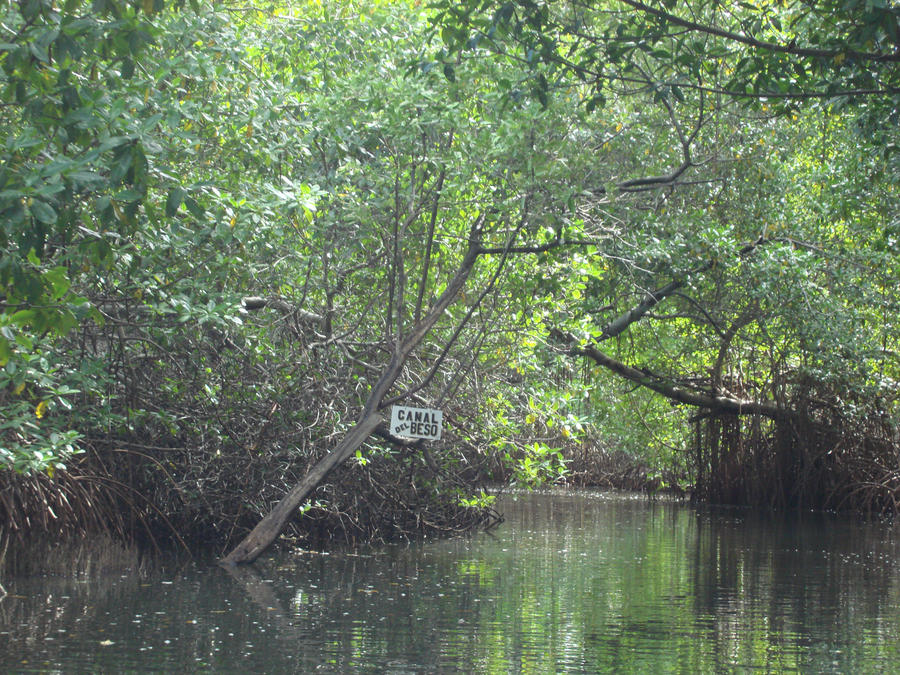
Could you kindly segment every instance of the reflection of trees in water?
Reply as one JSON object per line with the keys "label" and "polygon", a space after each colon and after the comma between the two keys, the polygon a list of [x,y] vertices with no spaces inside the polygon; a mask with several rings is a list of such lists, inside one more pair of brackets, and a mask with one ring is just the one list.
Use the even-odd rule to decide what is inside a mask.
{"label": "reflection of trees in water", "polygon": [[880,642],[887,648],[900,625],[892,609],[898,602],[896,543],[881,524],[852,521],[824,514],[762,516],[739,510],[702,509],[696,513],[692,535],[695,545],[688,546],[698,609],[710,617],[710,632],[731,663],[745,663],[760,646],[747,637],[748,626],[761,644],[776,647],[782,656],[793,653],[793,661],[774,665],[799,667],[809,660],[809,647],[829,636],[832,645],[838,645],[849,666],[860,647],[861,617],[879,617],[891,619],[873,632],[867,649]]}
{"label": "reflection of trees in water", "polygon": [[508,521],[497,533],[354,553],[284,555],[233,571],[199,565],[136,575],[119,571],[90,581],[60,577],[4,578],[11,596],[0,603],[0,670],[15,669],[23,659],[94,669],[186,670],[291,672],[408,671],[416,672],[605,671],[713,672],[745,667],[774,670],[832,668],[834,645],[845,650],[838,668],[887,663],[899,628],[896,545],[884,527],[822,516],[804,516],[802,520],[754,516],[742,510],[697,509],[681,504],[611,496],[558,493],[505,497],[500,506]]}
{"label": "reflection of trees in water", "polygon": [[[744,509],[695,508],[670,502],[649,503],[600,495],[591,500],[573,496],[538,497],[503,503],[502,509],[514,531],[510,538],[524,548],[532,537],[543,539],[544,571],[522,568],[514,584],[524,589],[518,611],[524,615],[529,592],[543,600],[543,607],[555,604],[564,625],[555,624],[559,634],[572,624],[580,637],[581,662],[604,668],[652,667],[698,670],[736,667],[790,668],[812,663],[831,665],[835,658],[828,651],[833,644],[842,647],[841,668],[857,662],[879,663],[878,655],[895,651],[893,636],[899,632],[896,543],[879,523],[868,524],[820,514],[755,516]],[[655,641],[661,646],[652,656],[646,652]],[[564,568],[565,578],[555,572]]]}
{"label": "reflection of trees in water", "polygon": [[[454,555],[428,555],[428,549],[415,546],[389,548],[376,553],[321,555],[308,553],[277,569],[282,580],[290,580],[292,594],[288,600],[294,625],[302,626],[305,632],[334,645],[333,651],[326,648],[330,666],[342,671],[366,665],[373,667],[453,668],[464,672],[473,670],[478,620],[474,611],[478,589],[471,579],[458,574]],[[448,629],[454,629],[453,639],[448,642]]]}
{"label": "reflection of trees in water", "polygon": [[27,650],[38,649],[44,652],[47,660],[54,661],[53,655],[73,641],[96,645],[104,639],[102,624],[96,623],[98,608],[124,604],[134,594],[147,573],[148,565],[135,551],[105,537],[63,543],[44,540],[24,542],[17,538],[7,538],[8,546],[2,559],[2,575],[6,580],[8,594],[0,599],[0,655],[0,670],[4,663],[21,665]]}

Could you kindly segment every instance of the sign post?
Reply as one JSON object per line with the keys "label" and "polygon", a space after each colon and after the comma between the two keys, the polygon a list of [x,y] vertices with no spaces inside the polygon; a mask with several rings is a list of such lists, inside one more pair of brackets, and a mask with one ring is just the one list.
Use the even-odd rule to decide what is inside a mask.
{"label": "sign post", "polygon": [[393,405],[391,410],[390,431],[393,435],[408,438],[418,438],[432,440],[437,440],[441,438],[442,430],[442,410]]}

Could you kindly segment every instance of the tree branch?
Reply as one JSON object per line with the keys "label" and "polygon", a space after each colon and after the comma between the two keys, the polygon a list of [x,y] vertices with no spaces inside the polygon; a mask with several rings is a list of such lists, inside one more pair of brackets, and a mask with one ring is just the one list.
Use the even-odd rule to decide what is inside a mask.
{"label": "tree branch", "polygon": [[323,316],[312,312],[295,307],[284,299],[275,297],[271,298],[267,298],[256,296],[247,296],[242,299],[242,305],[245,310],[250,311],[254,311],[266,308],[274,309],[285,316],[291,316],[307,323],[312,323],[320,326],[324,320]]}
{"label": "tree branch", "polygon": [[895,63],[900,61],[900,52],[886,53],[828,49],[805,47],[798,47],[792,43],[786,45],[760,40],[752,36],[748,36],[692,21],[675,15],[669,12],[649,5],[638,0],[620,0],[624,4],[673,24],[687,29],[712,35],[755,48],[773,52],[805,57],[829,59],[842,56],[866,61]]}
{"label": "tree branch", "polygon": [[686,389],[648,371],[636,369],[614,359],[591,345],[580,346],[574,335],[552,328],[549,336],[564,347],[564,352],[569,355],[585,356],[602,366],[632,382],[656,392],[677,403],[704,408],[724,414],[747,415],[760,415],[776,421],[795,414],[791,411],[770,403],[712,394],[712,392],[699,392]]}

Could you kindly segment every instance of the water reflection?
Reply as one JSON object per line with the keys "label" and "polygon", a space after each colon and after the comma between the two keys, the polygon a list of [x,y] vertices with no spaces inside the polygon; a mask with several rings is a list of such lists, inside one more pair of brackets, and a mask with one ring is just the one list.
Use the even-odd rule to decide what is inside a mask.
{"label": "water reflection", "polygon": [[893,670],[897,662],[900,608],[898,543],[890,526],[818,515],[791,518],[754,516],[744,511],[708,509],[602,493],[556,493],[507,496],[503,504],[506,522],[495,534],[352,553],[287,555],[235,572],[199,565],[137,577],[129,575],[86,581],[47,577],[5,579],[10,596],[0,603],[0,671],[132,670],[214,672],[471,672],[475,673],[640,672],[872,672]]}

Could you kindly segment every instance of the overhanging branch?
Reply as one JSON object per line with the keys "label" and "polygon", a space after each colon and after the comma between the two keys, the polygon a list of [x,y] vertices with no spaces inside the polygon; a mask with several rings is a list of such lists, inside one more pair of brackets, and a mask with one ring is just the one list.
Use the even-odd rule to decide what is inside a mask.
{"label": "overhanging branch", "polygon": [[625,4],[639,11],[652,15],[665,21],[692,31],[704,33],[749,46],[755,49],[804,57],[823,59],[834,59],[839,56],[874,62],[886,62],[895,63],[900,62],[900,52],[866,52],[849,49],[841,50],[798,46],[794,43],[782,44],[760,40],[750,35],[740,34],[686,19],[659,8],[651,6],[638,0],[619,0]]}
{"label": "overhanging branch", "polygon": [[792,411],[780,408],[774,404],[719,395],[687,389],[652,373],[631,367],[613,358],[591,345],[580,345],[574,335],[552,328],[550,337],[562,346],[565,353],[571,355],[584,356],[607,369],[636,384],[654,391],[675,402],[696,407],[705,408],[723,414],[748,415],[759,415],[775,420],[782,419],[793,415]]}

